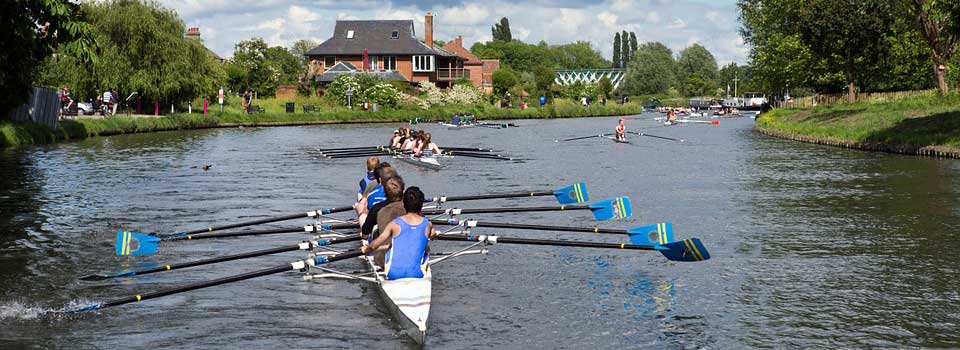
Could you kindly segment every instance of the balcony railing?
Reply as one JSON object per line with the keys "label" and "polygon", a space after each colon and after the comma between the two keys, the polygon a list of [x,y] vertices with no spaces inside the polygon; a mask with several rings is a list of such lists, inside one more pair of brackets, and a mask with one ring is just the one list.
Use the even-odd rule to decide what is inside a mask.
{"label": "balcony railing", "polygon": [[470,78],[470,73],[468,69],[462,68],[437,68],[437,79],[443,81],[455,80],[462,78]]}

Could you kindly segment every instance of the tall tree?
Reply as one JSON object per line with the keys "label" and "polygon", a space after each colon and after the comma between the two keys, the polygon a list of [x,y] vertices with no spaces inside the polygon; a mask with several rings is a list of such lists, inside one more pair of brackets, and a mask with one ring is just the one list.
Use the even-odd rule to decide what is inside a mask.
{"label": "tall tree", "polygon": [[[630,32],[630,41],[629,41],[631,56],[631,60],[633,59],[637,52],[638,48],[638,43],[636,37],[635,32]],[[625,68],[628,64],[624,64]]]}
{"label": "tall tree", "polygon": [[[707,90],[716,84],[718,70],[716,61],[713,55],[705,48],[698,44],[694,44],[689,47],[681,51],[677,63],[677,76],[679,81],[685,83],[681,85],[681,93],[686,95],[689,93],[699,93],[699,91],[687,91],[686,86],[696,86],[698,89]],[[696,79],[689,79],[694,76]]]}
{"label": "tall tree", "polygon": [[937,0],[903,0],[908,13],[913,17],[920,34],[929,46],[933,65],[933,71],[939,94],[946,95],[948,91],[948,86],[946,78],[946,70],[951,58],[957,50],[960,43],[960,5],[957,1]]}
{"label": "tall tree", "polygon": [[633,54],[630,49],[629,37],[627,31],[623,30],[621,34],[621,63],[620,67],[625,67],[628,62],[630,61]]}
{"label": "tall tree", "polygon": [[492,27],[492,36],[494,41],[503,41],[508,42],[512,41],[512,36],[509,24],[509,20],[505,17],[502,17],[500,21]]}
{"label": "tall tree", "polygon": [[319,45],[314,41],[305,39],[301,39],[293,43],[289,50],[291,54],[298,57],[300,61],[301,68],[305,69],[308,63],[306,57],[304,56],[308,51]]}
{"label": "tall tree", "polygon": [[629,95],[663,94],[676,84],[675,71],[675,64],[671,50],[661,43],[657,42],[649,42],[640,46],[634,58],[627,66],[629,68],[624,83],[624,91]]}
{"label": "tall tree", "polygon": [[94,41],[89,24],[86,23],[86,13],[81,11],[81,7],[72,1],[62,0],[35,1],[31,0],[5,0],[0,3],[0,21],[3,33],[0,37],[0,46],[4,52],[0,56],[0,92],[0,115],[6,115],[6,111],[17,107],[29,97],[30,87],[37,75],[37,69],[45,59],[51,56],[56,48],[60,56],[69,57],[85,62],[95,61]]}
{"label": "tall tree", "polygon": [[849,102],[855,101],[856,85],[865,81],[875,74],[880,63],[885,62],[889,53],[889,48],[884,39],[892,33],[890,23],[894,22],[893,7],[888,0],[842,1],[830,0],[811,0],[803,3],[803,8],[799,15],[800,38],[817,58],[822,59],[829,68],[842,73],[846,82]]}
{"label": "tall tree", "polygon": [[622,60],[621,41],[621,37],[619,31],[615,35],[613,43],[613,61],[612,68],[617,68],[622,67]]}

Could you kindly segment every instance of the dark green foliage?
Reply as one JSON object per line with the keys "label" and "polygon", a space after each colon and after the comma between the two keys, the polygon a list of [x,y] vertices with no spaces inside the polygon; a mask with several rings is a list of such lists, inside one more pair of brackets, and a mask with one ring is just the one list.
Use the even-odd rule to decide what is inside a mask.
{"label": "dark green foliage", "polygon": [[510,68],[503,68],[493,73],[493,83],[494,93],[498,95],[502,95],[509,91],[512,88],[516,87],[520,82],[519,75]]}
{"label": "dark green foliage", "polygon": [[618,68],[623,66],[622,64],[621,39],[619,32],[615,34],[613,45],[613,63],[612,68]]}
{"label": "dark green foliage", "polygon": [[28,98],[31,86],[37,77],[37,68],[58,49],[61,57],[84,63],[96,62],[94,43],[89,24],[85,22],[88,12],[82,11],[80,6],[71,1],[58,0],[35,1],[31,0],[0,0],[0,20],[2,31],[0,35],[0,46],[3,52],[0,56],[0,93],[0,115],[6,115],[7,110],[17,107]]}
{"label": "dark green foliage", "polygon": [[628,65],[629,69],[622,88],[627,95],[665,94],[671,87],[676,85],[675,70],[676,64],[673,59],[671,50],[659,42],[648,42],[639,47],[636,56]]}
{"label": "dark green foliage", "polygon": [[[680,91],[684,96],[703,95],[716,85],[717,75],[717,66],[716,61],[712,54],[705,48],[698,44],[694,44],[689,47],[681,51],[677,63],[677,78],[683,83],[680,87]],[[697,91],[691,91],[687,88],[692,88]]]}
{"label": "dark green foliage", "polygon": [[625,67],[627,63],[631,60],[633,53],[631,50],[628,33],[624,30],[621,34],[621,63],[620,67]]}
{"label": "dark green foliage", "polygon": [[[635,33],[634,32],[630,32],[630,38],[629,42],[630,50],[630,59],[633,60],[638,50],[638,44]],[[623,66],[627,66],[628,62]]]}
{"label": "dark green foliage", "polygon": [[477,42],[472,45],[471,52],[482,59],[501,59],[501,64],[514,70],[530,72],[536,67],[545,66],[552,68],[581,69],[588,68],[604,68],[609,66],[608,62],[602,57],[600,53],[592,48],[589,42],[581,41],[568,44],[548,46],[544,41],[534,45],[515,40],[510,42],[494,41],[483,43]]}
{"label": "dark green foliage", "polygon": [[500,22],[492,26],[492,36],[494,41],[508,42],[512,41],[512,35],[510,30],[509,21],[506,17],[502,17]]}
{"label": "dark green foliage", "polygon": [[611,97],[612,87],[612,82],[608,77],[604,76],[599,81],[597,85],[597,89],[600,94],[607,98]]}

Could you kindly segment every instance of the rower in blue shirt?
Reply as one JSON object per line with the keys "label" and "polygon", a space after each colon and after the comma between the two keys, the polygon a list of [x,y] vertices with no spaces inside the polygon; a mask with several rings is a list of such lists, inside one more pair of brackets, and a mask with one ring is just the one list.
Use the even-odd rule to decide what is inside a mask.
{"label": "rower in blue shirt", "polygon": [[373,242],[361,248],[362,253],[366,254],[375,251],[377,247],[386,243],[390,239],[390,248],[387,253],[384,267],[387,279],[394,280],[406,278],[421,278],[425,276],[424,264],[428,261],[427,250],[427,244],[430,238],[435,236],[432,225],[427,219],[420,214],[425,197],[418,187],[410,187],[404,192],[403,201],[406,214],[395,219],[389,224]]}
{"label": "rower in blue shirt", "polygon": [[366,161],[367,173],[360,179],[359,184],[359,189],[357,195],[357,199],[358,203],[364,196],[364,193],[367,187],[370,183],[376,179],[375,176],[374,171],[379,163],[379,157],[371,156]]}
{"label": "rower in blue shirt", "polygon": [[376,185],[369,189],[369,193],[357,203],[354,207],[357,213],[359,222],[363,223],[370,210],[375,205],[386,200],[386,195],[381,182],[390,177],[397,176],[396,170],[387,162],[380,162],[374,171],[375,179],[371,184],[376,183]]}

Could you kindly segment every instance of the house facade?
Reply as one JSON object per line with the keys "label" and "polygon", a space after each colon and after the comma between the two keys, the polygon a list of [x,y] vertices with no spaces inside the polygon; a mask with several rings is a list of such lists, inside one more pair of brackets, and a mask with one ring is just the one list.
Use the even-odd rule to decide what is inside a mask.
{"label": "house facade", "polygon": [[355,74],[360,73],[376,75],[388,80],[401,80],[409,82],[431,81],[439,87],[448,87],[455,81],[462,78],[470,79],[478,87],[483,87],[483,62],[462,48],[462,38],[455,39],[456,46],[447,45],[443,48],[435,47],[433,43],[433,15],[429,12],[425,16],[424,41],[418,40],[413,20],[338,20],[335,25],[333,36],[305,54],[310,63],[307,75],[320,82],[331,82],[340,74]]}

